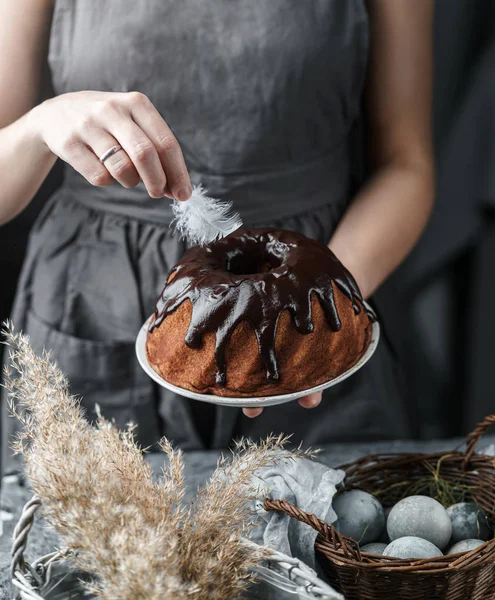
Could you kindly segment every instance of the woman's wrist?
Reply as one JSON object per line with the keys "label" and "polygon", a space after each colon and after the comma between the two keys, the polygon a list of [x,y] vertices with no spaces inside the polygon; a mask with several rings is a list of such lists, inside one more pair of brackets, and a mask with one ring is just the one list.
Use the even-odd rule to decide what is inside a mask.
{"label": "woman's wrist", "polygon": [[0,224],[6,223],[20,213],[31,200],[55,163],[57,158],[43,142],[38,125],[38,118],[35,110],[28,112],[14,122],[0,130],[0,186],[2,193],[0,200]]}
{"label": "woman's wrist", "polygon": [[46,101],[32,108],[25,116],[25,132],[31,143],[35,145],[37,151],[42,154],[53,157],[53,161],[55,162],[57,157],[50,149],[46,142],[43,134],[45,117],[44,116],[44,112],[46,108],[46,104],[50,101]]}
{"label": "woman's wrist", "polygon": [[332,239],[328,246],[340,261],[353,276],[359,288],[364,299],[368,298],[378,286],[373,280],[372,276],[373,270],[367,265],[365,260],[361,259],[354,254],[348,243],[344,249],[337,241]]}

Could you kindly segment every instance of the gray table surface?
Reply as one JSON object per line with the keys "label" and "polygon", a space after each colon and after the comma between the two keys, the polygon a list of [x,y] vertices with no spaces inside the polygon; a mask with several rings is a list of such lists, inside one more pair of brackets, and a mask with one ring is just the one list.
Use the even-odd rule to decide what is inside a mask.
{"label": "gray table surface", "polygon": [[[461,440],[437,440],[433,441],[409,441],[379,442],[363,444],[337,444],[324,447],[318,459],[322,463],[335,467],[353,461],[359,457],[380,452],[430,452],[451,450],[458,445]],[[1,505],[3,510],[10,514],[10,520],[4,520],[4,531],[0,541],[0,599],[12,598],[13,594],[9,579],[10,549],[12,533],[23,506],[31,496],[30,490],[19,485],[18,481],[11,477],[4,479]],[[207,452],[191,452],[185,454],[185,475],[189,496],[193,495],[195,491],[213,472],[219,454],[216,450]],[[29,537],[27,556],[28,560],[39,557],[52,551],[58,544],[56,535],[45,527],[41,520],[37,520]],[[163,457],[159,454],[149,454],[148,459],[157,473],[163,463]],[[480,444],[479,450],[495,442],[495,437],[486,437]]]}

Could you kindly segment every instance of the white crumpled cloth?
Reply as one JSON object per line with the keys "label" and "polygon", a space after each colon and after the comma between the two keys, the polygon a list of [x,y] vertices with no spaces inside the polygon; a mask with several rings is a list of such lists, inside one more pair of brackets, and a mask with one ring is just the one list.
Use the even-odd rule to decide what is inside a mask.
{"label": "white crumpled cloth", "polygon": [[478,452],[477,453],[495,457],[495,444],[493,443],[476,452]]}
{"label": "white crumpled cloth", "polygon": [[266,511],[263,507],[263,500],[267,498],[285,500],[305,511],[313,514],[330,524],[337,520],[337,516],[332,507],[332,499],[345,477],[345,471],[330,468],[313,460],[302,458],[280,461],[276,466],[266,467],[257,472],[257,476],[261,481],[262,492],[254,507],[259,523],[251,535],[251,539],[258,544],[264,544],[278,551],[301,560],[311,568],[315,569],[315,555],[314,546],[317,534],[313,528],[282,513],[274,511]]}

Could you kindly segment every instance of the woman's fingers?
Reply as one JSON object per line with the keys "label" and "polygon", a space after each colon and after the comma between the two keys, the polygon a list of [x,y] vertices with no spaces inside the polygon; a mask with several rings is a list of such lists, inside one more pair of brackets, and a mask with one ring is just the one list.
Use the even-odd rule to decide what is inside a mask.
{"label": "woman's fingers", "polygon": [[314,408],[320,404],[322,397],[321,391],[316,393],[310,394],[298,400],[299,404],[303,407],[309,409]]}
{"label": "woman's fingers", "polygon": [[114,180],[109,172],[90,148],[82,140],[74,140],[66,143],[61,153],[61,157],[72,165],[72,167],[90,182],[93,186],[108,186],[113,184]]}
{"label": "woman's fingers", "polygon": [[131,160],[134,166],[145,186],[150,196],[154,198],[160,198],[164,196],[167,179],[155,146],[138,125],[128,118],[119,120],[109,124],[109,131],[118,141]]}
{"label": "woman's fingers", "polygon": [[182,200],[188,200],[192,192],[190,179],[181,148],[178,142],[170,129],[149,99],[144,95],[137,93],[129,94],[131,115],[136,123],[148,137],[154,145],[157,151],[166,176],[168,190],[175,199]]}
{"label": "woman's fingers", "polygon": [[[320,404],[322,397],[322,392],[310,394],[298,400],[299,404],[303,407],[307,409],[314,408]],[[244,415],[250,418],[254,418],[258,416],[263,412],[263,408],[242,408]]]}
{"label": "woman's fingers", "polygon": [[[131,160],[123,148],[113,154],[105,160],[102,166],[107,169],[113,179],[117,181],[125,188],[133,188],[139,183],[140,179],[139,175]],[[116,146],[120,145],[118,141],[112,136],[101,129],[96,131],[85,140],[91,148],[97,157],[101,157],[105,152]]]}
{"label": "woman's fingers", "polygon": [[263,408],[242,408],[244,415],[250,418],[254,418],[258,416],[263,412]]}

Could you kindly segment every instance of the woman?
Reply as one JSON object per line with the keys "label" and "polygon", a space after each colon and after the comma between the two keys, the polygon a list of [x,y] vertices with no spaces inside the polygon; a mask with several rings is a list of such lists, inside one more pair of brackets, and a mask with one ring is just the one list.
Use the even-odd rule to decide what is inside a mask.
{"label": "woman", "polygon": [[[64,184],[48,203],[33,229],[13,313],[15,325],[30,335],[35,348],[49,347],[92,417],[95,402],[120,425],[136,421],[138,439],[147,446],[165,434],[185,449],[226,446],[234,435],[260,436],[272,431],[294,432],[294,440],[316,445],[330,441],[407,436],[408,426],[393,356],[384,341],[366,369],[321,397],[314,396],[297,402],[259,411],[205,406],[155,388],[135,362],[133,344],[138,329],[151,312],[168,270],[182,255],[185,246],[170,233],[170,199],[187,200],[193,183],[202,183],[214,197],[231,199],[246,224],[294,229],[328,244],[355,277],[365,297],[369,297],[412,248],[427,221],[433,198],[433,164],[430,134],[432,1],[386,0],[272,0],[263,3],[250,0],[147,0],[143,3],[132,0],[0,0],[0,188],[0,222],[10,220],[28,204],[59,157],[67,163]],[[370,171],[366,183],[357,190],[358,156],[356,141],[360,122],[366,122]],[[57,96],[37,105],[42,68],[47,52]],[[359,120],[363,98],[365,120]]]}

